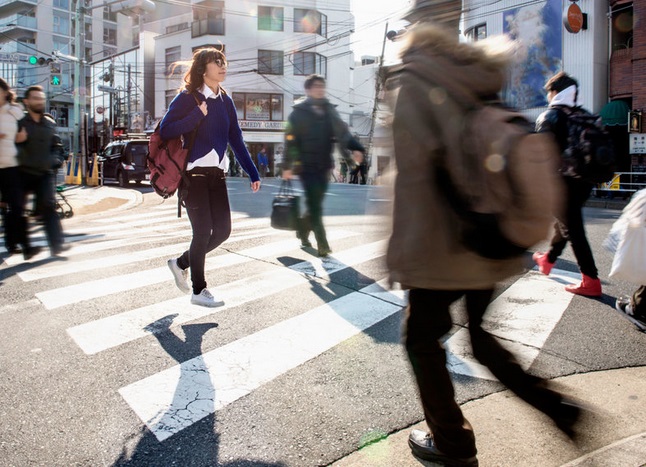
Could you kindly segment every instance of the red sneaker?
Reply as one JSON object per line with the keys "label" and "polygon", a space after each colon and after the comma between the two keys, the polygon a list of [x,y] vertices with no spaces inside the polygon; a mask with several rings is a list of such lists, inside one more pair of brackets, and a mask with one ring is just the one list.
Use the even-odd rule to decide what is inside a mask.
{"label": "red sneaker", "polygon": [[535,252],[532,257],[532,258],[537,265],[540,272],[546,275],[549,275],[555,263],[548,262],[548,253]]}
{"label": "red sneaker", "polygon": [[585,296],[594,297],[598,297],[602,296],[602,290],[601,283],[600,279],[596,278],[592,278],[583,274],[581,283],[577,285],[572,284],[565,287],[565,290],[574,294]]}

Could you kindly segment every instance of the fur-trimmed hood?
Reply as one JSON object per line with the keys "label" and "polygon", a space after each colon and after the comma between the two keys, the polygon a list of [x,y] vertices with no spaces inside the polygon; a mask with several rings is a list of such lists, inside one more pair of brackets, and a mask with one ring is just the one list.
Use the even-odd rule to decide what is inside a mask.
{"label": "fur-trimmed hood", "polygon": [[429,23],[418,23],[407,32],[404,39],[405,43],[402,50],[402,71],[409,71],[428,80],[431,84],[444,88],[448,94],[462,105],[470,107],[472,103],[484,98],[489,98],[498,94],[504,85],[506,69],[513,57],[514,43],[502,36],[471,43],[460,43],[454,32],[440,25]]}

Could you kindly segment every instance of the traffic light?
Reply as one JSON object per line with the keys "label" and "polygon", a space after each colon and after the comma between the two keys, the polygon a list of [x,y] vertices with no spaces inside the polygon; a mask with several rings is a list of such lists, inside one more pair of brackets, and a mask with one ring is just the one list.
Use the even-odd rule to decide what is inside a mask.
{"label": "traffic light", "polygon": [[50,84],[53,86],[60,86],[61,84],[61,75],[57,74],[52,74],[50,78]]}
{"label": "traffic light", "polygon": [[28,60],[29,64],[32,65],[37,65],[41,66],[48,65],[54,60],[52,58],[38,57],[34,56],[30,56]]}

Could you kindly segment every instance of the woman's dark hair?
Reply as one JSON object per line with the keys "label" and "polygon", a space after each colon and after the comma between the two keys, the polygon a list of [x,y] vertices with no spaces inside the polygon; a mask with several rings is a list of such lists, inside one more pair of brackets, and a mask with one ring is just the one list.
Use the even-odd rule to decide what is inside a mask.
{"label": "woman's dark hair", "polygon": [[185,62],[176,62],[173,67],[180,65],[188,65],[188,70],[183,77],[184,85],[181,87],[190,93],[198,90],[202,88],[204,84],[204,76],[208,63],[215,63],[221,66],[227,66],[226,58],[223,52],[214,47],[199,48],[194,52],[192,60]]}
{"label": "woman's dark hair", "polygon": [[304,83],[304,87],[305,89],[309,89],[317,82],[321,82],[324,86],[326,83],[326,81],[324,77],[320,75],[314,74],[308,76]]}
{"label": "woman's dark hair", "polygon": [[15,95],[6,81],[6,80],[0,77],[0,89],[1,89],[6,92],[6,98],[7,102],[12,103],[15,99]]}

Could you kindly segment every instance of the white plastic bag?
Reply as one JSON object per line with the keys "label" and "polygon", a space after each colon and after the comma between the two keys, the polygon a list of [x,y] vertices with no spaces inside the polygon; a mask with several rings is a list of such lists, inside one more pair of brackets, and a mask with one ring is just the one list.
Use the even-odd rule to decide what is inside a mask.
{"label": "white plastic bag", "polygon": [[611,238],[618,239],[616,250],[609,276],[614,279],[622,280],[640,285],[646,284],[646,190],[641,190],[633,196],[631,201],[624,210],[620,218],[615,223],[604,246],[608,247],[607,243],[611,243]]}

